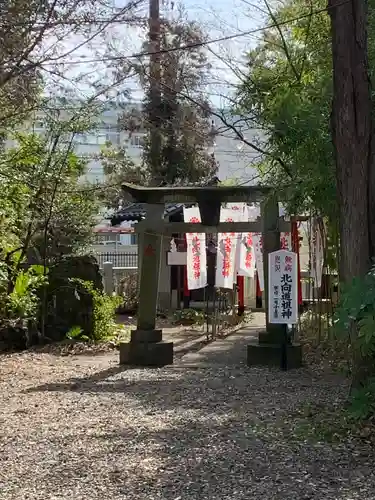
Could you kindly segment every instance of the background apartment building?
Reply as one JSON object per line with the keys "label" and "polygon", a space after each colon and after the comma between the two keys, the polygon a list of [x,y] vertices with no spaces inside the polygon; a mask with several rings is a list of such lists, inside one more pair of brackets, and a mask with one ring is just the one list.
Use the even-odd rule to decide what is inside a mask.
{"label": "background apartment building", "polygon": [[[135,101],[119,104],[114,101],[107,103],[100,114],[97,127],[91,131],[83,134],[77,134],[75,138],[75,150],[78,155],[87,159],[88,163],[87,171],[83,180],[92,183],[101,183],[104,178],[103,167],[98,157],[101,150],[109,140],[116,147],[125,147],[130,158],[136,163],[141,162],[146,130],[139,130],[130,134],[119,126],[123,114],[135,110],[140,112],[142,105],[140,101]],[[222,181],[236,179],[239,183],[256,184],[256,172],[251,163],[260,157],[257,152],[240,141],[234,131],[224,125],[218,117],[213,115],[211,119],[212,135],[212,142],[208,147],[210,152],[214,154],[219,167],[217,176]],[[110,234],[106,232],[102,222],[102,228],[97,235],[97,244],[120,245],[130,245],[135,244],[135,235],[116,233]],[[31,122],[25,125],[25,130],[30,129],[39,134],[44,134],[48,125],[48,117],[44,111],[38,111]],[[240,120],[236,117],[225,115],[226,122],[235,124],[249,141],[257,141],[257,134],[255,130],[248,127],[239,127]],[[61,117],[69,116],[75,108],[74,103],[61,105]],[[8,142],[9,147],[12,142]]]}
{"label": "background apartment building", "polygon": [[[136,163],[141,161],[145,135],[146,131],[139,130],[130,134],[120,128],[119,122],[123,114],[134,109],[140,111],[142,103],[135,101],[120,105],[115,102],[108,103],[99,116],[98,125],[95,129],[84,134],[78,134],[75,139],[77,154],[89,160],[88,169],[84,179],[90,182],[101,182],[103,178],[103,167],[97,158],[104,145],[109,141],[115,146],[125,147],[130,158]],[[252,179],[255,171],[251,164],[260,156],[257,152],[240,141],[232,130],[224,125],[218,116],[211,116],[211,126],[213,131],[212,142],[207,148],[214,154],[219,166],[218,177],[222,182],[228,179],[237,179],[241,182],[253,183]],[[37,133],[43,134],[48,123],[45,114],[41,111],[36,114],[33,124],[28,125]],[[236,125],[248,140],[257,142],[257,134],[255,130],[245,126]],[[239,122],[238,117],[226,116],[225,119],[230,123]]]}

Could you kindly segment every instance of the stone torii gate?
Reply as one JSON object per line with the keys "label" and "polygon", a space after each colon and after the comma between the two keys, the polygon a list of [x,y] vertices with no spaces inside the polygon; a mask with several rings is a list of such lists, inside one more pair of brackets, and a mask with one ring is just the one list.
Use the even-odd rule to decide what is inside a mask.
{"label": "stone torii gate", "polygon": [[[139,241],[139,304],[136,330],[132,331],[130,342],[120,343],[120,364],[139,366],[164,366],[173,363],[173,343],[162,341],[162,330],[155,328],[156,318],[159,274],[162,249],[162,238],[173,233],[188,233],[261,232],[263,241],[265,297],[266,315],[266,331],[259,334],[259,341],[248,346],[248,365],[263,364],[279,366],[280,362],[281,339],[283,334],[282,325],[268,324],[268,254],[280,249],[280,231],[291,232],[290,223],[279,217],[278,200],[272,196],[272,189],[264,186],[218,186],[196,187],[140,187],[125,183],[122,187],[124,194],[134,202],[146,204],[146,218],[135,226]],[[220,222],[220,213],[221,203],[236,202],[261,203],[261,221],[251,222]],[[178,222],[168,222],[163,219],[165,203],[188,203],[198,204],[201,216],[201,224]],[[301,355],[299,346],[290,345],[288,354],[289,358],[289,366],[299,366]]]}

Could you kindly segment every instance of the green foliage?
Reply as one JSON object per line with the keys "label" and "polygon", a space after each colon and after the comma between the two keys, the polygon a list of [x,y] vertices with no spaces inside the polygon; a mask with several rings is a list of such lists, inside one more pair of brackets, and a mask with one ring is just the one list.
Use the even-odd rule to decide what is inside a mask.
{"label": "green foliage", "polygon": [[[4,295],[0,311],[1,339],[5,344],[13,345],[13,338],[24,336],[24,330],[31,327],[34,331],[33,340],[43,341],[46,336],[46,325],[51,315],[47,289],[48,269],[53,269],[66,257],[83,253],[93,236],[93,227],[96,223],[99,210],[99,203],[95,190],[90,189],[80,180],[85,171],[87,162],[74,153],[76,135],[93,127],[90,105],[79,112],[79,116],[61,118],[58,106],[53,112],[50,101],[45,114],[45,134],[41,135],[23,133],[18,131],[8,134],[14,145],[6,150],[0,148],[0,187],[2,194],[0,201],[0,293]],[[17,325],[18,332],[11,334],[10,325]],[[16,340],[17,347],[24,347],[23,342]],[[31,337],[26,331],[28,343]]]}
{"label": "green foliage", "polygon": [[90,340],[88,336],[84,334],[83,329],[79,326],[75,326],[70,329],[66,335],[68,339],[73,340],[83,341],[86,342]]}
{"label": "green foliage", "polygon": [[353,419],[356,421],[362,421],[366,420],[375,415],[375,377],[370,377],[367,381],[366,385],[358,389],[353,389],[351,394],[350,401],[348,408],[348,413],[351,419]]}
{"label": "green foliage", "polygon": [[184,325],[203,325],[205,321],[205,317],[204,312],[189,308],[191,309],[184,309],[176,311],[173,316],[173,322],[177,324]]}
{"label": "green foliage", "polygon": [[[173,20],[163,19],[161,24],[160,87],[160,102],[156,103],[152,97],[153,81],[149,74],[145,72],[143,64],[139,66],[138,71],[145,94],[143,110],[140,120],[143,129],[147,131],[143,153],[143,159],[149,179],[165,185],[183,185],[189,183],[201,183],[209,180],[216,174],[218,166],[210,148],[214,141],[214,137],[210,117],[210,107],[205,95],[210,66],[206,52],[202,45],[208,36],[197,22],[188,20],[184,12],[180,11]],[[152,134],[157,134],[160,145],[160,157],[156,162],[150,139]],[[125,121],[127,130],[131,130],[128,122],[134,122],[134,114]],[[187,45],[193,46],[187,51],[177,49]]]}
{"label": "green foliage", "polygon": [[374,356],[375,352],[375,267],[373,267],[367,275],[363,277],[357,277],[351,283],[346,285],[341,292],[339,304],[335,312],[335,330],[339,336],[347,336],[354,349],[358,349],[362,357],[366,358]]}
{"label": "green foliage", "polygon": [[93,305],[93,314],[92,331],[87,336],[88,341],[98,342],[112,339],[116,332],[117,326],[114,320],[115,311],[122,304],[122,298],[117,296],[110,296],[98,290],[94,287],[92,282],[85,281],[78,279],[72,279],[71,282],[76,285],[77,294],[77,299],[79,299],[79,294],[85,293],[90,295],[92,297]]}
{"label": "green foliage", "polygon": [[[331,56],[329,48],[329,15],[325,12],[304,18],[276,29],[266,31],[258,47],[248,54],[249,77],[244,83],[239,95],[241,112],[251,112],[259,125],[265,129],[268,137],[267,150],[270,154],[259,166],[264,182],[286,192],[291,213],[301,213],[306,210],[317,211],[335,219],[336,213],[334,172],[330,130],[330,108],[332,91],[331,72]],[[294,18],[306,13],[306,3],[302,0],[289,0],[273,13],[279,21]],[[325,0],[318,0],[314,8],[325,7]]]}
{"label": "green foliage", "polygon": [[17,263],[17,259],[7,264],[0,261],[0,341],[1,347],[6,349],[21,348],[29,346],[34,340],[33,335],[37,329],[40,310],[40,303],[39,292],[48,282],[48,272],[41,266],[34,265],[26,269],[17,269],[15,262]]}
{"label": "green foliage", "polygon": [[74,142],[77,134],[92,126],[82,111],[82,117],[74,121],[74,127],[71,119],[46,121],[46,132],[44,136],[33,134],[15,133],[10,137],[15,145],[5,151],[0,151],[0,187],[2,191],[2,197],[0,201],[0,234],[5,235],[2,249],[19,247],[23,257],[33,255],[33,261],[45,261],[50,264],[64,255],[78,253],[90,242],[99,209],[99,204],[95,190],[88,189],[80,179],[85,172],[87,162],[74,154]]}
{"label": "green foliage", "polygon": [[11,323],[14,322],[26,327],[28,321],[36,321],[39,308],[39,299],[37,292],[40,288],[48,283],[48,278],[42,266],[34,265],[25,271],[21,270],[16,277],[12,291],[6,294],[5,305],[6,311],[4,315],[4,320]]}
{"label": "green foliage", "polygon": [[116,210],[123,205],[121,186],[124,182],[140,185],[144,185],[148,183],[147,171],[140,165],[136,165],[127,154],[126,147],[117,147],[108,142],[101,152],[99,158],[103,167],[105,179],[103,187],[100,191],[100,199],[106,207]]}

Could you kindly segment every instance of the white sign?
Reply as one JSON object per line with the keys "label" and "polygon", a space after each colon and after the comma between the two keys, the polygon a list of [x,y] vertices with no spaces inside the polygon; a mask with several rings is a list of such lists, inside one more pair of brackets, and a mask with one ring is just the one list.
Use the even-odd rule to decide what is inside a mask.
{"label": "white sign", "polygon": [[269,296],[268,298],[269,322],[279,324],[296,324],[298,320],[298,275],[297,270],[298,266],[296,253],[284,250],[280,250],[275,252],[270,253],[268,257],[269,265]]}
{"label": "white sign", "polygon": [[168,261],[168,265],[187,265],[187,252],[179,252],[175,251],[177,252],[168,252],[167,257]]}

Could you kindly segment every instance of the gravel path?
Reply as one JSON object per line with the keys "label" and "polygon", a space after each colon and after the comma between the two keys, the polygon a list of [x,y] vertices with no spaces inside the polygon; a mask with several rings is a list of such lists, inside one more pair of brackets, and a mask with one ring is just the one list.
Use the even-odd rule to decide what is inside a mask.
{"label": "gravel path", "polygon": [[333,500],[375,499],[374,457],[366,446],[315,444],[292,441],[273,431],[275,425],[282,425],[293,417],[293,412],[307,403],[321,404],[340,402],[347,390],[346,384],[335,377],[320,378],[305,371],[283,373],[261,369],[248,369],[243,363],[245,335],[235,334],[231,338],[203,348],[199,359],[188,355],[173,366],[158,370],[120,370],[114,355],[62,357],[33,353],[0,357],[0,499],[5,500],[118,500],[122,499],[145,500],[159,499],[172,500],[270,500],[328,499]]}

